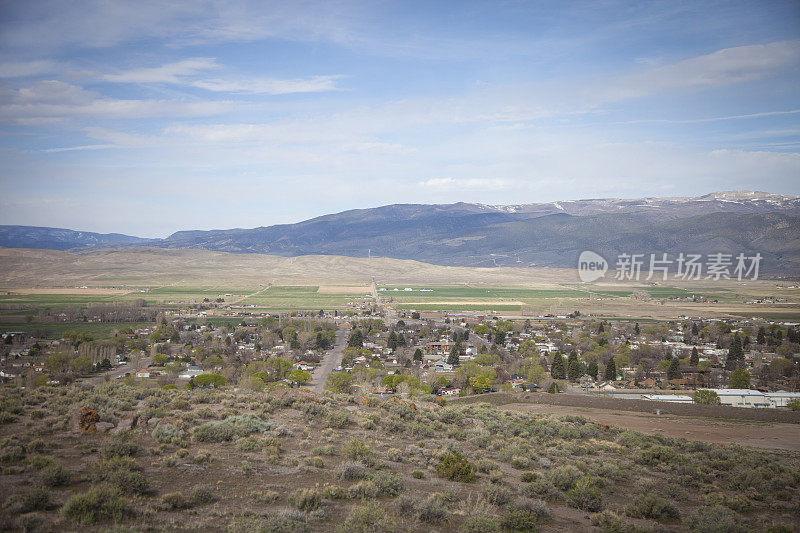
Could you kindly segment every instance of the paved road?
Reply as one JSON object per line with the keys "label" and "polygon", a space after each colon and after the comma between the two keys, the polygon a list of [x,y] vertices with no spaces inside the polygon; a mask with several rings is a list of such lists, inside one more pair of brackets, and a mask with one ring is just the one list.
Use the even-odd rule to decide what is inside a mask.
{"label": "paved road", "polygon": [[336,333],[336,340],[333,348],[326,352],[320,365],[315,368],[312,374],[312,380],[310,385],[315,393],[323,393],[327,376],[340,364],[343,357],[343,352],[346,347],[350,331],[350,327],[340,327]]}

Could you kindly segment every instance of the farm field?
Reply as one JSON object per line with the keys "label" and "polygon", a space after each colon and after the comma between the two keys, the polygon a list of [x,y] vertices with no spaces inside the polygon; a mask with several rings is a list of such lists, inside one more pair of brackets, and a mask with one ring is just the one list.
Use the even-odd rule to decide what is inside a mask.
{"label": "farm field", "polygon": [[0,320],[0,331],[18,331],[36,335],[38,337],[53,339],[60,339],[66,331],[73,331],[77,333],[87,333],[91,335],[96,339],[102,339],[110,337],[113,332],[125,327],[130,327],[134,329],[153,325],[155,323],[143,322],[117,323],[113,322],[94,323],[90,322],[72,322],[32,323],[8,322]]}
{"label": "farm field", "polygon": [[356,291],[351,293],[335,291],[328,285],[325,292],[321,292],[319,286],[272,286],[265,290],[242,300],[238,304],[244,306],[254,305],[260,309],[296,309],[300,310],[345,308],[350,301],[364,297],[365,293]]}

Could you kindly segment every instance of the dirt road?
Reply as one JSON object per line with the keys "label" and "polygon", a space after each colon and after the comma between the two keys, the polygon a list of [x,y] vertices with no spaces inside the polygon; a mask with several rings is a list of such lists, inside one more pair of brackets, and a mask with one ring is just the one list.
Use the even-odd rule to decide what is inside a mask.
{"label": "dirt road", "polygon": [[504,409],[535,413],[583,416],[589,420],[649,434],[659,434],[672,437],[715,443],[736,444],[758,448],[795,451],[800,451],[800,425],[796,424],[732,420],[712,419],[671,415],[659,415],[626,411],[541,404],[516,403],[500,406]]}
{"label": "dirt road", "polygon": [[326,352],[320,365],[316,367],[312,373],[312,380],[309,384],[315,393],[322,393],[324,388],[327,377],[341,362],[343,355],[343,351],[346,346],[350,331],[350,327],[337,329],[336,336],[336,340],[333,348]]}

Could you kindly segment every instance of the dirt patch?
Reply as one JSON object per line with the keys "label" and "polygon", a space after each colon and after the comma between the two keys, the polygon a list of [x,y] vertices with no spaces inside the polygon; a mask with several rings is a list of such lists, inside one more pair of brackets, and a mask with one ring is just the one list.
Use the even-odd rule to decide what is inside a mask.
{"label": "dirt patch", "polygon": [[6,288],[2,290],[15,294],[36,295],[119,295],[131,293],[131,290],[104,288],[87,287],[89,288]]}
{"label": "dirt patch", "polygon": [[329,286],[320,286],[317,292],[323,294],[368,294],[371,292],[371,288],[367,286]]}
{"label": "dirt patch", "polygon": [[537,404],[517,403],[501,406],[504,409],[525,412],[548,414],[584,416],[588,419],[601,423],[650,434],[659,434],[670,437],[724,444],[734,444],[769,449],[800,451],[800,425],[796,424],[744,421],[719,420],[671,415],[659,415],[583,407]]}

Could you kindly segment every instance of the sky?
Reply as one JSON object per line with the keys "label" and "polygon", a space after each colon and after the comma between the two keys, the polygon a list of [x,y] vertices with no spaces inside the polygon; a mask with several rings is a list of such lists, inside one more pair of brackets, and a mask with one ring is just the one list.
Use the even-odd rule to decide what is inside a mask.
{"label": "sky", "polygon": [[800,196],[800,2],[794,1],[484,1],[225,1],[111,0],[95,1],[6,0],[0,3],[0,224],[34,225],[162,238],[177,230],[247,228],[294,222],[333,212],[398,203],[454,203],[514,204],[603,197],[693,196],[734,188]]}

